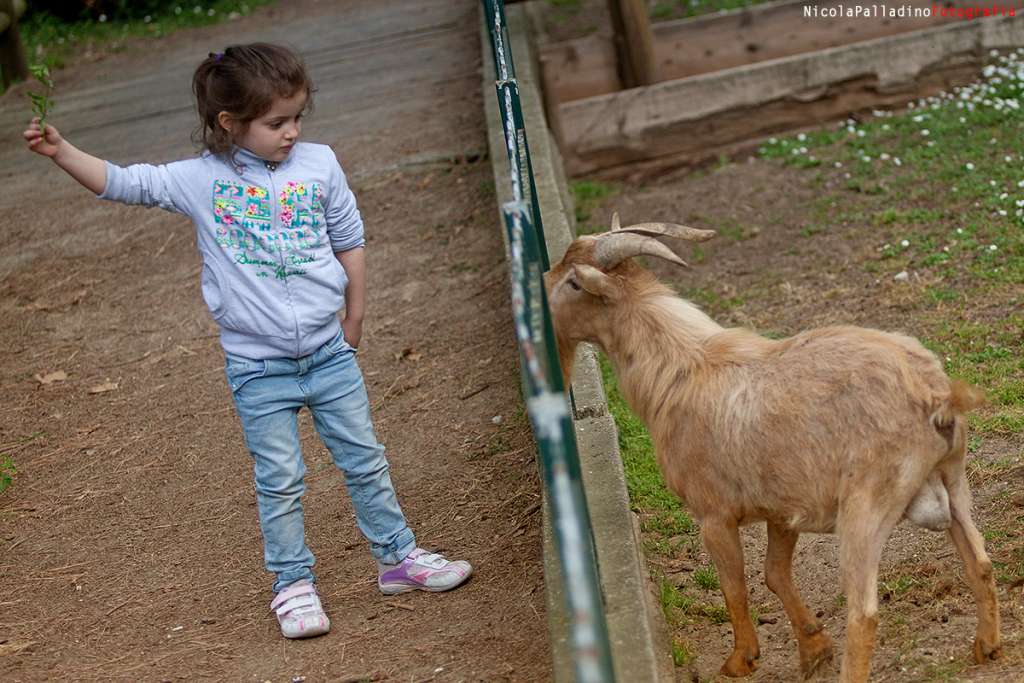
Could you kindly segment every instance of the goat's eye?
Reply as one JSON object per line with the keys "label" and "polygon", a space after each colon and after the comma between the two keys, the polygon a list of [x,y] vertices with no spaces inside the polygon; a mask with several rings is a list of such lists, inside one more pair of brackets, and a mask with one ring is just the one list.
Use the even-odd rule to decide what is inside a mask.
{"label": "goat's eye", "polygon": [[573,279],[570,278],[567,282],[568,282],[568,284],[572,289],[576,291],[580,291],[581,289],[580,285]]}

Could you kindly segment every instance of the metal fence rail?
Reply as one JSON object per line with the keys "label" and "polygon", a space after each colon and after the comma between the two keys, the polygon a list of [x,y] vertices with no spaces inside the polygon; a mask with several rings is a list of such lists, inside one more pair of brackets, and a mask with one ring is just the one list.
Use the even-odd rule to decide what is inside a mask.
{"label": "metal fence rail", "polygon": [[503,206],[509,249],[514,325],[520,352],[523,387],[530,419],[538,446],[540,465],[564,583],[562,591],[570,617],[570,633],[576,681],[599,683],[614,681],[608,634],[599,585],[591,528],[582,484],[573,423],[564,386],[542,276],[550,268],[509,41],[502,0],[483,0],[496,72],[496,90],[508,154],[513,200]]}

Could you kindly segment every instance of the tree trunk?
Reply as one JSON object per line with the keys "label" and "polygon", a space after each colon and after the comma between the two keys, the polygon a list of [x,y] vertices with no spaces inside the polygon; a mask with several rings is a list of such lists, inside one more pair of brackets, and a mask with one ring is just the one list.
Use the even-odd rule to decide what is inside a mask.
{"label": "tree trunk", "polygon": [[0,0],[0,13],[6,14],[10,19],[10,23],[5,30],[0,30],[0,68],[4,89],[8,88],[13,82],[26,79],[29,74],[27,60],[23,43],[21,39],[18,27],[18,15],[15,11],[15,2],[11,0]]}

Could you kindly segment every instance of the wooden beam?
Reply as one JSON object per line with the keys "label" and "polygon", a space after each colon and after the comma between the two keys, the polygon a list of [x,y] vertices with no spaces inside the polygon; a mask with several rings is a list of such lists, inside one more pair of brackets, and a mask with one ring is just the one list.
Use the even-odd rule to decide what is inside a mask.
{"label": "wooden beam", "polygon": [[991,48],[1008,49],[1024,44],[1024,23],[1009,17],[991,17],[970,21],[949,22],[942,26],[759,63],[565,103],[558,106],[565,139],[564,156],[569,175],[627,173],[630,165],[674,158],[673,164],[685,158],[693,159],[761,136],[840,119],[857,110],[892,107],[972,81]]}
{"label": "wooden beam", "polygon": [[[793,0],[691,19],[653,23],[652,28],[659,83],[700,74],[908,32],[951,24],[950,20],[937,15],[925,17],[919,15],[932,7],[933,0],[902,0],[912,16],[896,20],[882,18],[804,17],[805,0]],[[617,69],[615,41],[607,35],[596,34],[579,39],[542,45],[540,51],[545,87],[552,87],[549,95],[563,102],[614,92],[623,89]],[[815,6],[825,12],[836,11],[850,0],[822,0]]]}
{"label": "wooden beam", "polygon": [[658,80],[653,37],[645,0],[607,0],[616,39],[616,46],[619,59],[621,79],[626,88],[653,84]]}

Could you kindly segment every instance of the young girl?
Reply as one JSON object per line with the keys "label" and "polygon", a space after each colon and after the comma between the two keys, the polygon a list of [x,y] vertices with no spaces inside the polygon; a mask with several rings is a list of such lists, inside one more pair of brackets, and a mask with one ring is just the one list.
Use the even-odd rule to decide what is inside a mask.
{"label": "young girl", "polygon": [[[352,192],[331,148],[298,141],[303,113],[311,108],[313,87],[300,58],[285,48],[267,44],[235,45],[202,61],[192,77],[200,122],[197,132],[204,149],[199,157],[157,166],[142,164],[122,168],[85,153],[68,143],[52,125],[42,131],[36,118],[24,133],[30,150],[46,156],[100,198],[180,212],[195,222],[203,265],[200,288],[211,314],[219,325],[228,381],[254,464],[255,482],[266,567],[276,575],[272,604],[285,637],[299,638],[325,634],[330,628],[314,583],[314,557],[305,544],[302,502],[304,470],[296,416],[303,405],[311,411],[315,426],[345,478],[359,526],[378,562],[378,590],[389,595],[411,590],[446,591],[463,583],[473,570],[467,561],[452,561],[418,548],[396,499],[384,453],[373,432],[367,395],[355,355],[361,338],[365,298],[364,226]],[[337,313],[344,306],[344,318],[339,325]]]}

